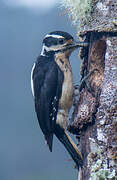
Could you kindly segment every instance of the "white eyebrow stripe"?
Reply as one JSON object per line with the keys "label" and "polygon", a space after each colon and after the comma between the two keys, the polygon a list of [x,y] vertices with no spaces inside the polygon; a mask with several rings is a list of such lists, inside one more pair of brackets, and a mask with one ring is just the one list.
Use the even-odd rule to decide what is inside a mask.
{"label": "white eyebrow stripe", "polygon": [[59,38],[65,38],[63,36],[57,35],[48,34],[44,37],[46,38],[48,37]]}

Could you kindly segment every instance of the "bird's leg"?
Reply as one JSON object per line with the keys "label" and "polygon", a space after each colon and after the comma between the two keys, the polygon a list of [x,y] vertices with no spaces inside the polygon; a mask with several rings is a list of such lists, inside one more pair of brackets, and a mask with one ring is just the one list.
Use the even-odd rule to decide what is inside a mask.
{"label": "bird's leg", "polygon": [[75,85],[75,94],[74,92],[75,96],[78,96],[78,93],[80,93],[82,89],[86,86],[87,90],[95,97],[95,94],[93,88],[91,87],[89,79],[91,76],[92,75],[96,72],[94,71],[100,71],[98,69],[94,69],[86,75],[81,81],[80,85]]}

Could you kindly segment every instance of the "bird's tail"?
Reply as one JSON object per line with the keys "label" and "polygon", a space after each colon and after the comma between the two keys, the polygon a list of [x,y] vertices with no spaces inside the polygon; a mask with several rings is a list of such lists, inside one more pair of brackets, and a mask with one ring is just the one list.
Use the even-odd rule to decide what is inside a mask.
{"label": "bird's tail", "polygon": [[47,144],[49,147],[50,152],[52,152],[52,148],[53,140],[53,133],[49,133],[51,134],[45,135],[45,138],[47,142]]}
{"label": "bird's tail", "polygon": [[57,137],[65,147],[69,153],[79,169],[79,165],[80,166],[82,167],[83,163],[83,158],[81,153],[78,149],[77,145],[73,142],[72,138],[68,135],[66,131],[62,130],[64,131],[60,133],[60,131],[56,130],[55,134]]}

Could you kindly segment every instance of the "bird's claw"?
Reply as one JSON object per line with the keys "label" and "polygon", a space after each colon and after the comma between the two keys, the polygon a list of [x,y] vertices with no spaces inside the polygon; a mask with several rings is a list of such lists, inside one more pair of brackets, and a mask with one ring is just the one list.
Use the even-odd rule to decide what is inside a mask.
{"label": "bird's claw", "polygon": [[86,86],[87,89],[92,95],[93,96],[95,97],[95,93],[92,87],[91,87],[89,79],[92,75],[93,73],[94,75],[95,71],[99,71],[98,72],[100,71],[98,69],[94,69],[86,75],[81,81],[80,85],[76,84],[78,85],[75,85],[75,91],[78,90],[79,92],[80,93],[82,89]]}

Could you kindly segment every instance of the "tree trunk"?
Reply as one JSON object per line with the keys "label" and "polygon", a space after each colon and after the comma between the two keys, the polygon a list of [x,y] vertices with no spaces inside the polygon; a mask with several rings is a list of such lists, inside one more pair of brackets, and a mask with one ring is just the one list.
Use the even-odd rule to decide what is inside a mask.
{"label": "tree trunk", "polygon": [[[81,80],[89,73],[93,70],[96,69],[93,73],[89,78],[88,81],[90,84],[90,88],[85,84],[82,88],[79,98],[75,106],[74,111],[72,117],[72,122],[68,128],[71,133],[78,135],[80,145],[82,154],[84,159],[84,164],[82,168],[79,172],[79,180],[104,180],[108,179],[117,180],[117,0],[101,0],[96,2],[93,11],[90,18],[90,21],[86,22],[86,20],[80,19],[80,24],[82,25],[80,28],[81,32],[79,33],[80,37],[85,38],[85,40],[89,42],[89,48],[82,49],[81,56],[83,60],[81,74]],[[72,8],[73,10],[73,3]]]}

